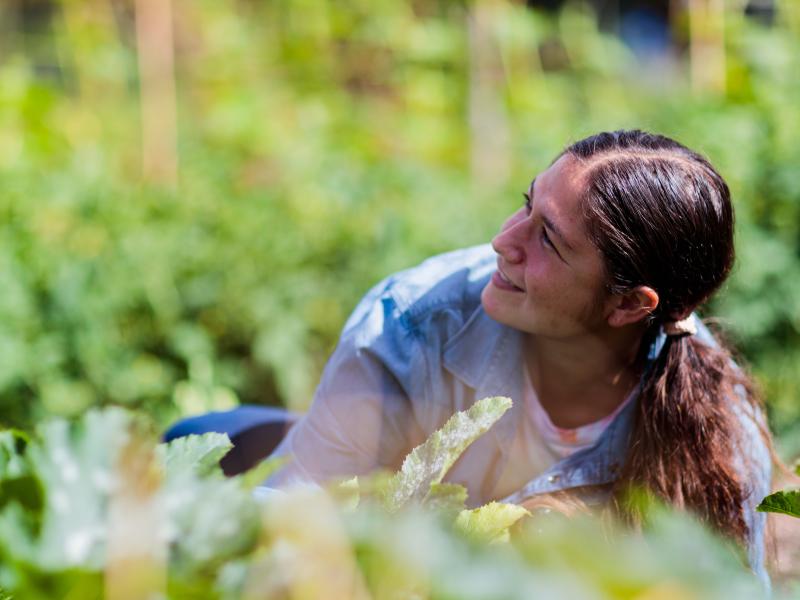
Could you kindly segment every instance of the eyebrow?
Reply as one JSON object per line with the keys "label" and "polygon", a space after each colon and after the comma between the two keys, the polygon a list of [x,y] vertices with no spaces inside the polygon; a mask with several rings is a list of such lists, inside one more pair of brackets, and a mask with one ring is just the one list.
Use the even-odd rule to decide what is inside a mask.
{"label": "eyebrow", "polygon": [[[547,229],[556,235],[564,246],[570,251],[575,252],[574,248],[566,239],[560,228],[548,217],[546,215],[542,215],[542,220]],[[534,177],[526,194],[529,200],[533,200],[534,195],[533,193],[536,177]]]}

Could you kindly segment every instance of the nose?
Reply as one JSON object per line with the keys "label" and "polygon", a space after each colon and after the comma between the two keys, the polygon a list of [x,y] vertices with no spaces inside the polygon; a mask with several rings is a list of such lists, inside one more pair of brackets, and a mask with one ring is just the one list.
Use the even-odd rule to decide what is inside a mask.
{"label": "nose", "polygon": [[492,240],[491,244],[496,253],[502,257],[507,262],[511,264],[518,264],[524,261],[525,255],[522,242],[523,239],[521,230],[524,229],[524,221],[516,221],[512,218],[504,224],[500,231]]}

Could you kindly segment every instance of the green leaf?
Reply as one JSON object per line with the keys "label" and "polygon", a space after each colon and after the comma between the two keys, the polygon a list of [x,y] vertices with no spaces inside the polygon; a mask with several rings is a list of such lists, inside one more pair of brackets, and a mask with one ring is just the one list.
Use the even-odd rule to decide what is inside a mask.
{"label": "green leaf", "polygon": [[251,467],[248,471],[233,478],[240,482],[243,488],[249,491],[260,485],[275,472],[291,460],[289,456],[274,456],[266,459]]}
{"label": "green leaf", "polygon": [[44,506],[44,491],[39,480],[34,476],[29,474],[18,477],[0,480],[0,510],[10,502],[17,502],[26,509],[38,515]]}
{"label": "green leaf", "polygon": [[244,490],[237,480],[212,477],[199,478],[189,472],[166,481],[161,493],[162,502],[166,508],[171,550],[170,565],[175,574],[187,579],[213,566],[251,551],[258,540],[260,525],[258,505],[252,494]]}
{"label": "green leaf", "polygon": [[357,509],[360,502],[361,494],[359,479],[357,476],[341,482],[330,490],[333,497],[335,497],[344,510],[353,511]]}
{"label": "green leaf", "polygon": [[[35,543],[35,532],[40,525],[37,518],[29,511],[19,504],[11,502],[0,511],[0,557],[6,552],[16,561],[34,563],[37,557],[37,549]],[[0,573],[2,573],[2,562],[0,562]]]}
{"label": "green leaf", "polygon": [[448,513],[452,512],[456,513],[464,509],[467,499],[467,490],[463,485],[451,483],[432,483],[429,492],[424,501],[426,507]]}
{"label": "green leaf", "polygon": [[447,421],[443,427],[432,434],[427,441],[417,447],[406,457],[400,470],[389,482],[381,497],[385,508],[391,512],[398,510],[409,502],[421,502],[429,492],[432,484],[441,482],[446,473],[469,445],[492,426],[513,404],[509,398],[497,396],[480,400],[466,411],[457,412]]}
{"label": "green leaf", "polygon": [[24,452],[28,442],[28,436],[22,432],[15,430],[0,431],[0,480],[10,477],[18,477],[28,471],[27,465],[23,457]]}
{"label": "green leaf", "polygon": [[507,542],[509,538],[509,529],[521,518],[531,514],[521,505],[494,502],[472,510],[464,510],[460,512],[455,522],[455,528],[471,539],[488,543]]}
{"label": "green leaf", "polygon": [[227,437],[219,434],[189,437],[157,447],[133,415],[118,409],[90,412],[74,425],[60,419],[39,428],[36,438],[28,446],[30,472],[46,491],[40,518],[24,500],[27,479],[0,479],[0,493],[13,492],[15,498],[0,510],[0,556],[11,551],[15,560],[33,573],[48,575],[72,569],[91,574],[98,574],[105,567],[111,494],[139,482],[127,480],[122,466],[129,450],[133,461],[141,454],[156,450],[166,471],[165,478],[156,476],[149,491],[163,509],[164,522],[154,523],[170,545],[171,576],[187,582],[195,581],[226,560],[238,557],[251,550],[259,538],[259,507],[246,485],[260,480],[277,465],[271,461],[236,479],[223,479],[218,463],[231,446]]}
{"label": "green leaf", "polygon": [[763,499],[757,508],[757,511],[778,513],[800,518],[800,490],[789,490],[787,491],[780,491],[769,495]]}
{"label": "green leaf", "polygon": [[167,477],[180,473],[184,473],[188,470],[199,476],[208,475],[212,473],[222,473],[219,461],[234,447],[227,435],[221,433],[211,432],[200,435],[190,435],[177,438],[166,444],[160,444],[157,451],[165,466]]}
{"label": "green leaf", "polygon": [[158,451],[165,465],[166,477],[160,493],[163,504],[167,510],[168,535],[171,546],[171,568],[177,577],[189,582],[196,574],[250,550],[258,538],[259,515],[257,503],[249,489],[264,480],[262,475],[278,467],[271,459],[260,464],[246,473],[233,478],[223,478],[219,460],[233,447],[227,435],[216,433],[207,433],[202,435],[190,435],[159,446]]}
{"label": "green leaf", "polygon": [[0,513],[0,548],[12,549],[14,559],[26,564],[32,571],[51,572],[74,568],[93,570],[101,568],[105,555],[107,512],[110,491],[120,484],[115,468],[120,449],[138,434],[132,426],[138,422],[129,414],[117,408],[103,411],[90,411],[76,425],[60,420],[50,422],[37,428],[36,440],[27,444],[25,451],[28,474],[3,481],[3,494],[9,500]]}
{"label": "green leaf", "polygon": [[31,471],[30,464],[25,455],[25,451],[29,442],[28,436],[20,431],[12,430],[0,431],[0,510],[13,500],[27,509],[39,514],[43,506],[43,491],[40,483]]}

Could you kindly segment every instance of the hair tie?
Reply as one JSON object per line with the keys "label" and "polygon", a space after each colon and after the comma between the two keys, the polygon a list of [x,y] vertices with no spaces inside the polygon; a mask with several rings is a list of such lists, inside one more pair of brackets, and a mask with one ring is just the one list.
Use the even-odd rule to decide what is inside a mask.
{"label": "hair tie", "polygon": [[664,322],[662,326],[664,332],[667,336],[674,337],[681,337],[689,335],[695,335],[697,332],[697,324],[695,315],[692,312],[689,316],[681,320],[671,321]]}

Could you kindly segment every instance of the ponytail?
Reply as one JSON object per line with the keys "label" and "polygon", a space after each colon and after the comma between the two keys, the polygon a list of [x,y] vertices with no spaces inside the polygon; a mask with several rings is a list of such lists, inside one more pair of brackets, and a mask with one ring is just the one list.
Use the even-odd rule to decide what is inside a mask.
{"label": "ponytail", "polygon": [[744,438],[738,414],[758,414],[753,386],[732,360],[730,353],[722,347],[714,348],[691,336],[670,336],[644,378],[626,461],[614,490],[619,506],[627,506],[629,518],[637,521],[640,517],[625,499],[632,487],[641,488],[673,506],[691,511],[702,520],[732,539],[744,543],[749,532],[742,508],[748,493],[743,482],[743,475],[733,459],[747,454],[736,450]]}

